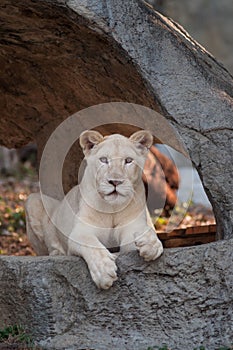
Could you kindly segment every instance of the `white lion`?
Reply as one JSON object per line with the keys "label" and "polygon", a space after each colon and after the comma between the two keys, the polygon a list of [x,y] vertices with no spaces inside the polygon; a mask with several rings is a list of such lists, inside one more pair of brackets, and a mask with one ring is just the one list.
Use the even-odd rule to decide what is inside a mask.
{"label": "white lion", "polygon": [[115,261],[117,255],[112,253],[110,248],[119,247],[120,253],[137,249],[140,255],[147,261],[155,260],[163,253],[163,247],[157,236],[146,206],[145,192],[142,177],[142,173],[148,150],[152,144],[153,138],[149,131],[138,131],[128,138],[118,134],[104,137],[97,131],[84,131],[80,137],[80,144],[83,150],[87,164],[80,185],[74,187],[60,202],[51,198],[37,194],[30,194],[26,204],[27,230],[28,236],[36,253],[40,255],[77,255],[83,257],[87,264],[93,280],[99,288],[106,289],[110,288],[117,279],[117,267]]}

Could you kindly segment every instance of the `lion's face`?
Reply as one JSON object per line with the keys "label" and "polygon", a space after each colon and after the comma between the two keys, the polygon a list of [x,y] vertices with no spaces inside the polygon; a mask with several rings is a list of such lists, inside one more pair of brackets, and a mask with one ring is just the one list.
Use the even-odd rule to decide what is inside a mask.
{"label": "lion's face", "polygon": [[138,185],[142,180],[142,173],[147,154],[148,149],[151,145],[153,140],[152,135],[147,131],[140,131],[127,138],[121,135],[115,134],[104,138],[101,134],[95,131],[85,131],[80,138],[80,143],[86,156],[87,166],[87,175],[90,182],[90,186],[95,188],[96,191],[105,202],[111,204],[123,204],[133,198],[135,190]]}

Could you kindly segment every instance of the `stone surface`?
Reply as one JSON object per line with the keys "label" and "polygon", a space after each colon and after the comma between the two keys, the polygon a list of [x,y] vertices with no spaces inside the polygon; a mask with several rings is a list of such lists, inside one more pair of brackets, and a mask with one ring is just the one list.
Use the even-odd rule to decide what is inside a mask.
{"label": "stone surface", "polygon": [[209,350],[214,350],[220,346],[232,344],[233,326],[233,275],[232,271],[233,253],[228,246],[233,244],[232,240],[194,247],[167,250],[159,260],[151,263],[145,263],[135,251],[117,259],[119,279],[109,291],[102,291],[97,289],[90,277],[84,261],[75,257],[0,257],[0,278],[1,282],[0,299],[0,323],[21,323],[32,333],[34,338],[42,345],[43,349],[70,350],[88,349],[145,350],[150,346],[166,343],[172,350],[191,349],[202,344]]}

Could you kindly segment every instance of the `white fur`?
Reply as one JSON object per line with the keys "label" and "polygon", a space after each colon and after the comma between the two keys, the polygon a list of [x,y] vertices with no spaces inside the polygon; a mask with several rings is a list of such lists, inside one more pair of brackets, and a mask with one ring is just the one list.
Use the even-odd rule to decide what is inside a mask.
{"label": "white fur", "polygon": [[55,200],[43,195],[44,206],[40,194],[31,194],[26,204],[27,230],[28,236],[35,250],[38,255],[78,255],[84,258],[88,266],[93,280],[99,288],[109,289],[117,278],[117,267],[115,263],[116,255],[111,253],[107,248],[120,247],[120,253],[135,249],[139,251],[140,255],[147,261],[154,260],[162,254],[163,250],[162,244],[157,237],[154,227],[149,216],[145,201],[145,192],[142,180],[142,173],[148,150],[152,143],[153,139],[150,133],[146,131],[140,131],[135,133],[129,138],[119,135],[113,135],[104,138],[100,133],[93,131],[85,131],[80,137],[80,143],[83,149],[87,164],[82,181],[79,186],[74,187],[61,202]]}

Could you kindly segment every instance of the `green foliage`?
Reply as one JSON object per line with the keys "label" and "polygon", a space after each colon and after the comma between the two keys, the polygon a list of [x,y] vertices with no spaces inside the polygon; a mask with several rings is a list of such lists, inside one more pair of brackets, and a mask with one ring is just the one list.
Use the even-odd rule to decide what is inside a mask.
{"label": "green foliage", "polygon": [[15,232],[19,230],[20,229],[25,229],[25,214],[23,205],[19,201],[13,205],[6,200],[1,199],[0,197],[0,235],[5,230],[8,232]]}
{"label": "green foliage", "polygon": [[[155,210],[154,213],[154,217],[152,214],[152,220],[155,226],[158,230],[165,228],[168,223],[172,224],[176,224],[178,225],[182,219],[189,215],[188,209],[191,205],[191,202],[187,203],[182,203],[176,204],[176,205],[173,210],[170,211],[168,216],[165,212],[161,213],[161,209]],[[172,214],[172,218],[170,218],[171,213]]]}
{"label": "green foliage", "polygon": [[31,160],[19,166],[19,169],[17,171],[14,175],[16,179],[20,181],[26,178],[33,180],[38,177],[37,176],[35,168],[31,165],[30,161],[35,163],[35,161],[32,157]]}
{"label": "green foliage", "polygon": [[33,347],[33,342],[30,335],[25,331],[24,327],[20,326],[22,325],[12,325],[6,326],[2,329],[0,329],[0,342],[14,343],[18,343]]}

